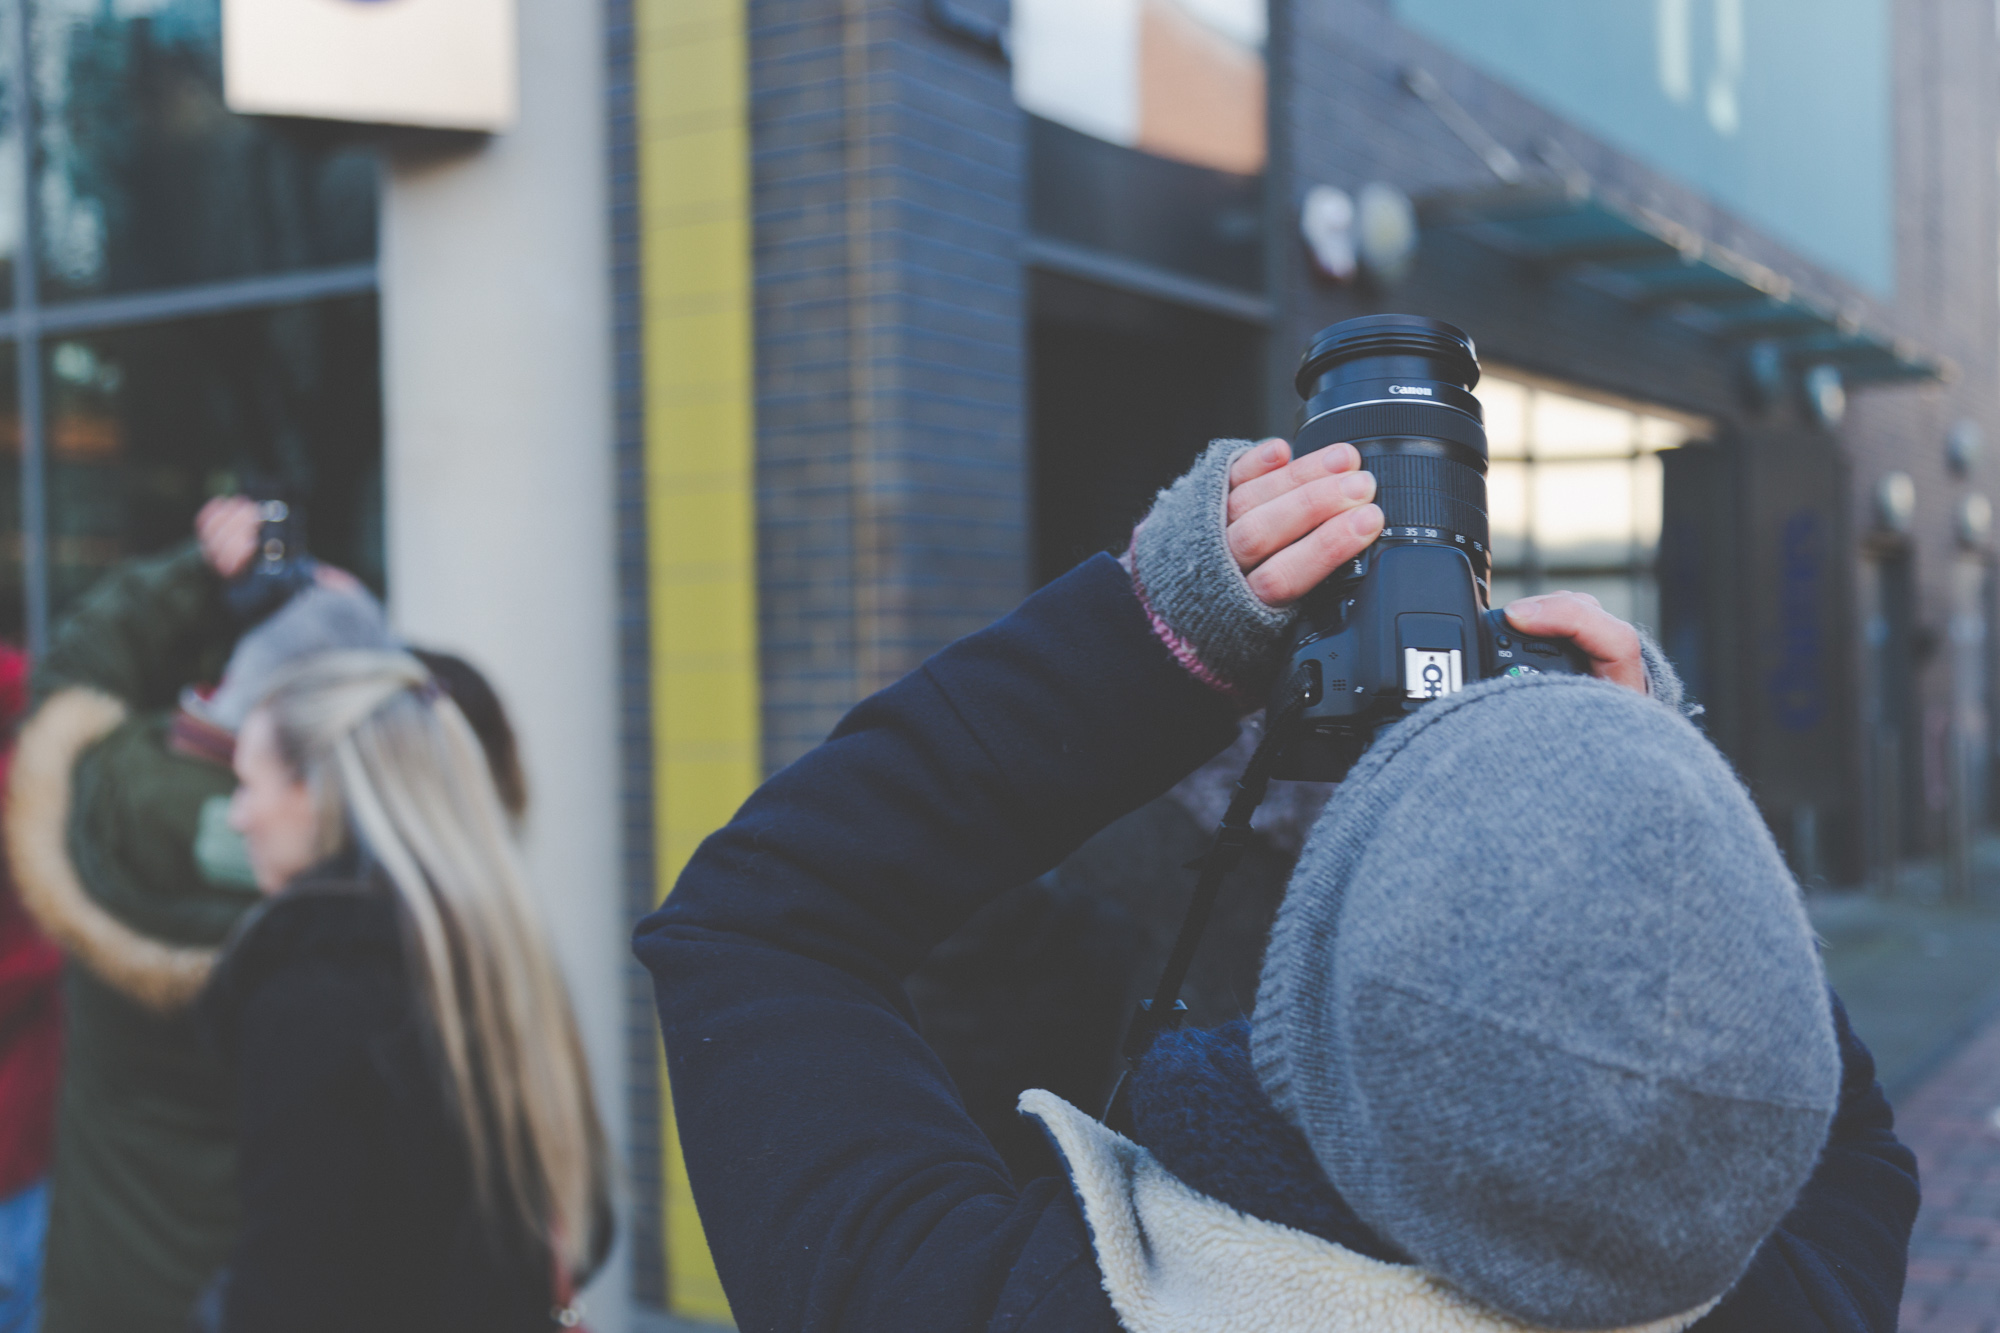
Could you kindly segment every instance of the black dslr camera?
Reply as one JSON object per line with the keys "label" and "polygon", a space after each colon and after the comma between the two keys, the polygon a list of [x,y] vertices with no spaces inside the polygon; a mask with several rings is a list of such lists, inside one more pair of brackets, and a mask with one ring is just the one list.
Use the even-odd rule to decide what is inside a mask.
{"label": "black dslr camera", "polygon": [[1270,775],[1281,780],[1336,781],[1344,777],[1380,728],[1479,679],[1533,673],[1588,674],[1582,656],[1567,642],[1524,638],[1489,606],[1491,565],[1486,497],[1487,445],[1480,402],[1471,393],[1481,375],[1472,339],[1449,323],[1417,316],[1386,314],[1348,320],[1323,330],[1307,346],[1295,382],[1305,405],[1293,447],[1299,457],[1339,441],[1353,444],[1376,481],[1386,525],[1376,543],[1304,599],[1280,692],[1296,716]]}
{"label": "black dslr camera", "polygon": [[1337,442],[1351,443],[1376,479],[1386,526],[1371,547],[1304,598],[1285,669],[1266,709],[1267,731],[1242,775],[1210,849],[1200,860],[1197,884],[1153,997],[1140,1005],[1122,1043],[1125,1063],[1101,1119],[1123,1124],[1125,1080],[1158,1032],[1178,1026],[1184,1009],[1177,998],[1224,880],[1253,839],[1251,818],[1272,780],[1339,781],[1383,727],[1482,678],[1536,673],[1587,674],[1587,663],[1571,643],[1522,637],[1490,603],[1491,565],[1485,479],[1488,453],[1481,406],[1472,393],[1480,374],[1472,339],[1451,324],[1415,316],[1387,314],[1349,320],[1320,331],[1307,347],[1295,383],[1306,404],[1293,443],[1298,457]]}

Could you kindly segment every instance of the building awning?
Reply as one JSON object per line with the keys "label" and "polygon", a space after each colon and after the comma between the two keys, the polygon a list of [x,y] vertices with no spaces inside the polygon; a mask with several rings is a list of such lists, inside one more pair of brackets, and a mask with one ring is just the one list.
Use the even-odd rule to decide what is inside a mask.
{"label": "building awning", "polygon": [[1610,202],[1581,185],[1521,184],[1433,196],[1418,202],[1419,221],[1426,229],[1456,232],[1526,263],[1571,277],[1638,306],[1678,318],[1722,341],[1768,344],[1793,366],[1833,365],[1848,383],[1952,379],[1957,372],[1952,363],[1903,340],[1868,329],[1858,312],[1833,310],[1798,294],[1784,276],[1706,240],[1693,230],[1642,208]]}

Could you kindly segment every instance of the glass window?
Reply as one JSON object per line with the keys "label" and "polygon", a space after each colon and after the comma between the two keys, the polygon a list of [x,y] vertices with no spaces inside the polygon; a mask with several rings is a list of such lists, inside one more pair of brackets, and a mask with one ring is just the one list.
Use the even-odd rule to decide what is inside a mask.
{"label": "glass window", "polygon": [[213,0],[33,0],[40,269],[47,299],[115,293],[361,261],[374,255],[375,185],[371,158],[301,124],[285,130],[226,111],[220,89],[220,8]]}
{"label": "glass window", "polygon": [[[371,296],[50,340],[44,347],[51,597],[56,616],[110,566],[133,555],[162,550],[189,538],[193,514],[208,497],[252,483],[276,484],[304,507],[308,544],[317,555],[351,570],[380,590],[382,580],[381,475],[376,302]],[[0,496],[10,517],[19,504]]]}
{"label": "glass window", "polygon": [[1493,605],[1502,605],[1516,597],[1559,588],[1592,594],[1614,615],[1651,627],[1658,624],[1658,594],[1655,573],[1663,500],[1660,452],[1707,438],[1706,422],[1668,410],[1609,400],[1502,370],[1483,377],[1478,391],[1487,419],[1491,460],[1488,487],[1494,558]]}
{"label": "glass window", "polygon": [[1029,228],[1038,235],[1246,290],[1262,289],[1262,189],[1266,158],[1266,0],[1015,0],[1011,8],[1014,94],[1029,115]]}
{"label": "glass window", "polygon": [[17,350],[13,343],[0,342],[0,639],[17,646],[26,644],[24,554],[20,528],[21,504],[20,488],[21,422],[18,399]]}
{"label": "glass window", "polygon": [[15,18],[0,5],[0,304],[13,305],[14,263],[21,233],[21,187],[23,176],[21,158],[21,139],[13,105],[16,82],[13,23]]}

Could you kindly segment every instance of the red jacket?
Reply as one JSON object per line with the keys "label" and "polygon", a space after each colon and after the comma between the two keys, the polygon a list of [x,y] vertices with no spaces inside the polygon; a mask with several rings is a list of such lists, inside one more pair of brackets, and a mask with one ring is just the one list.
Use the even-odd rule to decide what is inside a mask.
{"label": "red jacket", "polygon": [[[60,1064],[61,1029],[59,985],[62,960],[58,949],[41,936],[20,905],[11,880],[0,867],[0,1199],[7,1198],[45,1174],[52,1146],[54,1107]],[[17,650],[0,644],[0,726],[9,732],[26,709],[27,658]],[[5,790],[12,745],[0,754],[0,792]]]}

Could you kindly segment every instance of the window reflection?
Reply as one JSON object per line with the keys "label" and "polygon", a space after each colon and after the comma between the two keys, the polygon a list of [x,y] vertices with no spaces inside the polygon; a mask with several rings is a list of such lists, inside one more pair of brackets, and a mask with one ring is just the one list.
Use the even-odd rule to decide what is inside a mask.
{"label": "window reflection", "polygon": [[1028,224],[1034,235],[1252,292],[1262,288],[1262,193],[1266,156],[1266,0],[1015,0],[1011,7],[1014,91],[1028,117]]}
{"label": "window reflection", "polygon": [[165,549],[188,538],[193,515],[206,498],[257,480],[276,481],[302,501],[312,550],[381,587],[379,396],[374,298],[355,299],[145,327],[53,341],[45,347],[51,600],[58,615],[107,568],[128,556]]}
{"label": "window reflection", "polygon": [[22,181],[21,158],[21,139],[13,112],[16,73],[14,58],[14,43],[9,29],[13,21],[5,6],[0,6],[0,305],[11,306],[14,300],[14,264],[20,241],[21,229],[20,186]]}
{"label": "window reflection", "polygon": [[226,111],[220,89],[220,6],[209,0],[33,0],[41,269],[49,298],[127,291],[370,259],[374,251],[374,180],[366,154],[308,142],[303,129],[283,132]]}
{"label": "window reflection", "polygon": [[1503,372],[1486,374],[1478,390],[1487,421],[1490,456],[1488,494],[1495,565],[1492,596],[1495,606],[1531,593],[1563,588],[1596,596],[1612,614],[1646,625],[1657,624],[1658,598],[1654,567],[1659,541],[1663,491],[1660,452],[1706,438],[1706,422],[1666,410],[1587,397],[1548,382]]}
{"label": "window reflection", "polygon": [[21,502],[19,480],[21,446],[16,347],[13,343],[0,342],[0,640],[17,646],[25,644],[24,550],[20,528]]}

